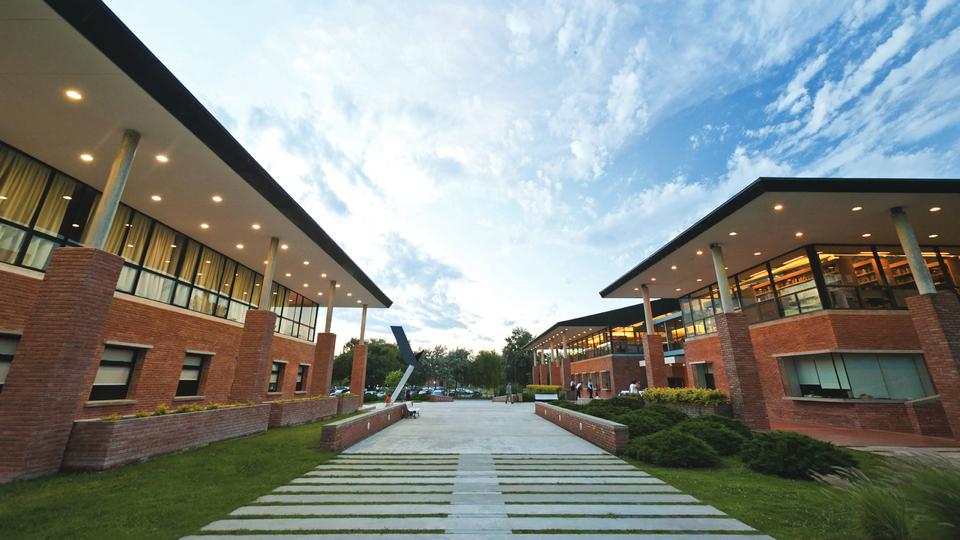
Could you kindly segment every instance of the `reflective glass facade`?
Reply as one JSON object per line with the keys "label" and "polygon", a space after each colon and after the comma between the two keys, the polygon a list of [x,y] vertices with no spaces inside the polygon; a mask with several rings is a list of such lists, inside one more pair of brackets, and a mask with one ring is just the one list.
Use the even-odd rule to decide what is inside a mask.
{"label": "reflective glass facade", "polygon": [[[105,250],[123,257],[124,263],[116,290],[221,318],[242,322],[248,309],[257,307],[262,275],[147,216],[125,205],[120,205],[107,238]],[[54,248],[64,246],[78,246],[100,195],[98,191],[39,162],[0,142],[0,261],[41,271],[45,269]],[[276,332],[308,340],[314,339],[318,306],[307,298],[274,283],[272,309],[278,316]]]}
{"label": "reflective glass facade", "polygon": [[[641,338],[644,332],[644,321],[633,324],[610,328],[598,328],[586,335],[567,342],[567,354],[574,361],[614,354],[621,355],[643,355],[643,350]],[[664,316],[654,320],[654,331],[663,338],[665,354],[682,354],[685,335],[685,330],[682,319],[677,315]]]}

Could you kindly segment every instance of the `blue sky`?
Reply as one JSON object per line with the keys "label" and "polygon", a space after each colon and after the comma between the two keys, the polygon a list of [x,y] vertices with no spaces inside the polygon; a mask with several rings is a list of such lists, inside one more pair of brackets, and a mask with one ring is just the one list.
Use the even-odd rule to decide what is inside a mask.
{"label": "blue sky", "polygon": [[[610,1],[484,2],[271,2],[203,0],[107,0],[111,8],[382,287],[396,302],[389,311],[371,313],[370,334],[388,337],[386,325],[401,323],[416,344],[498,348],[514,324],[538,333],[554,321],[629,304],[600,298],[597,291],[749,182],[762,175],[827,176],[960,177],[960,7],[951,1],[805,1],[617,2]],[[357,334],[357,315],[346,310],[336,315],[335,331],[345,338]]]}

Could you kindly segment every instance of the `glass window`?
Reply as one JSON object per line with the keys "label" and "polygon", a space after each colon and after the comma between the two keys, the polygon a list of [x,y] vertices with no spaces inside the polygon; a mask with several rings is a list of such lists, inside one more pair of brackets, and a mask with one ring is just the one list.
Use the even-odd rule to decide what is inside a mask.
{"label": "glass window", "polygon": [[940,256],[947,270],[955,291],[960,292],[960,254],[960,249],[956,248],[948,248],[944,247],[939,249]]}
{"label": "glass window", "polygon": [[766,263],[764,263],[737,275],[739,286],[742,310],[749,324],[780,318],[779,311],[771,284],[770,277]]}
{"label": "glass window", "polygon": [[307,379],[307,375],[309,366],[301,364],[298,367],[296,383],[296,392],[305,391],[305,383]]}
{"label": "glass window", "polygon": [[8,373],[12,363],[19,339],[18,337],[14,336],[0,335],[0,392],[2,392]]}
{"label": "glass window", "polygon": [[176,396],[195,396],[199,395],[200,384],[201,376],[206,359],[204,356],[187,354],[184,360],[176,392]]}
{"label": "glass window", "polygon": [[131,224],[130,221],[132,216],[132,212],[130,208],[121,204],[118,207],[104,246],[104,250],[116,254],[120,254],[127,231]]}
{"label": "glass window", "polygon": [[226,295],[230,294],[234,281],[237,276],[237,264],[232,260],[226,259],[225,265],[220,283],[219,290],[222,295]]}
{"label": "glass window", "polygon": [[25,236],[25,232],[12,226],[0,223],[0,262],[9,263],[14,263],[20,250],[21,245]]}
{"label": "glass window", "polygon": [[30,243],[25,252],[22,264],[27,267],[39,270],[45,270],[49,262],[53,250],[61,245],[60,243],[38,236],[31,237]]}
{"label": "glass window", "polygon": [[201,253],[199,268],[196,274],[195,286],[201,287],[209,291],[216,291],[220,290],[220,279],[226,264],[226,258],[209,248],[203,247]]}
{"label": "glass window", "polygon": [[50,174],[50,169],[42,164],[20,153],[8,148],[0,147],[0,218],[21,225],[29,225],[34,215],[43,193]]}
{"label": "glass window", "polygon": [[77,183],[73,180],[60,174],[56,174],[50,187],[34,228],[45,233],[56,236],[60,234],[62,223],[68,207],[72,203]]}
{"label": "glass window", "polygon": [[783,316],[788,317],[822,309],[822,307],[810,264],[805,250],[798,250],[771,261],[771,267],[777,296],[780,302]]}
{"label": "glass window", "polygon": [[912,354],[832,353],[791,357],[782,360],[786,385],[792,396],[850,399],[887,399],[912,400],[935,394],[922,355]]}
{"label": "glass window", "polygon": [[715,286],[710,286],[695,292],[685,298],[685,304],[688,309],[683,310],[684,321],[686,328],[686,333],[692,335],[704,335],[716,332],[715,313],[720,310],[719,294]]}
{"label": "glass window", "polygon": [[281,392],[283,375],[285,364],[281,362],[273,362],[272,365],[268,388],[268,392],[274,393]]}
{"label": "glass window", "polygon": [[177,265],[181,256],[186,247],[186,238],[160,223],[155,223],[143,263],[143,267],[170,276],[175,276]]}
{"label": "glass window", "polygon": [[107,346],[106,345],[89,398],[90,401],[126,399],[131,377],[137,354],[136,350]]}
{"label": "glass window", "polygon": [[694,383],[696,387],[701,388],[716,389],[712,363],[699,363],[697,364],[692,364],[692,368],[694,379]]}
{"label": "glass window", "polygon": [[146,271],[141,271],[138,281],[135,294],[138,296],[170,304],[174,290],[175,283],[172,279]]}
{"label": "glass window", "polygon": [[236,271],[235,276],[235,281],[231,293],[231,297],[236,300],[246,303],[251,303],[252,299],[254,280],[254,272],[243,266],[239,266]]}
{"label": "glass window", "polygon": [[[893,299],[896,307],[906,308],[905,298],[918,294],[914,278],[906,258],[900,247],[878,247],[877,249],[882,269],[892,292]],[[924,248],[923,253],[925,262],[937,289],[948,290],[952,288],[949,276],[940,263],[937,253],[929,248]]]}
{"label": "glass window", "polygon": [[829,305],[834,309],[887,309],[891,307],[890,298],[884,285],[876,259],[870,246],[818,246],[817,251],[823,273]]}
{"label": "glass window", "polygon": [[179,273],[179,279],[185,282],[193,283],[198,263],[200,259],[201,246],[194,241],[190,240],[184,253],[183,260]]}

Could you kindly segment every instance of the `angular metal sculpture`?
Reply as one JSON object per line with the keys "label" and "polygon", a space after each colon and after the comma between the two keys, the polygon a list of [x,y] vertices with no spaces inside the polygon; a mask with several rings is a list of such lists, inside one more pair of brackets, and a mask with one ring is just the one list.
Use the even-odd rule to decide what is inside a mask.
{"label": "angular metal sculpture", "polygon": [[402,327],[398,326],[390,326],[395,338],[401,355],[401,359],[407,366],[401,380],[392,394],[390,401],[392,403],[396,403],[398,397],[402,395],[402,391],[409,377],[412,373],[415,367],[419,367],[419,359],[423,351],[414,354],[411,348],[408,340]]}

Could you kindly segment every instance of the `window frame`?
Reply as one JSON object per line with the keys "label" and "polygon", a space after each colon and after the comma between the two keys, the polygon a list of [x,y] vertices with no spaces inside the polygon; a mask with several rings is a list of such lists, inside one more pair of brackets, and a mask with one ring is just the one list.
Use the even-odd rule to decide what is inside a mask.
{"label": "window frame", "polygon": [[9,376],[9,371],[12,365],[21,337],[20,335],[3,333],[4,334],[0,334],[0,340],[8,340],[13,342],[13,354],[0,353],[0,364],[8,364],[8,365],[2,379],[0,379],[0,392],[2,392],[5,385],[6,378]]}
{"label": "window frame", "polygon": [[[94,398],[94,394],[98,386],[95,379],[92,385],[87,401],[92,402],[114,401],[131,399],[130,393],[132,386],[134,372],[138,365],[143,354],[143,349],[129,346],[115,345],[107,344],[101,353],[101,357],[98,365],[97,376],[99,373],[99,369],[105,366],[124,367],[128,367],[127,379],[123,385],[123,395],[119,397]],[[126,362],[104,359],[105,354],[108,349],[124,351],[128,351],[132,353],[130,362]],[[117,387],[122,385],[98,385],[101,387]]]}
{"label": "window frame", "polygon": [[277,393],[282,393],[283,387],[283,379],[287,362],[283,361],[273,360],[271,364],[271,368],[270,375],[268,379],[268,383],[267,392],[272,394]]}
{"label": "window frame", "polygon": [[297,375],[295,387],[295,392],[307,392],[306,387],[308,379],[309,371],[311,366],[308,364],[298,364]]}
{"label": "window frame", "polygon": [[[202,390],[204,379],[211,356],[202,354],[187,352],[184,356],[184,360],[181,366],[177,387],[175,391],[175,397],[200,397],[203,395]],[[181,387],[184,382],[183,375],[185,371],[196,371],[196,376],[195,383],[196,387],[193,393],[181,393]],[[187,366],[186,361],[193,358],[199,359],[199,364],[196,366]]]}

